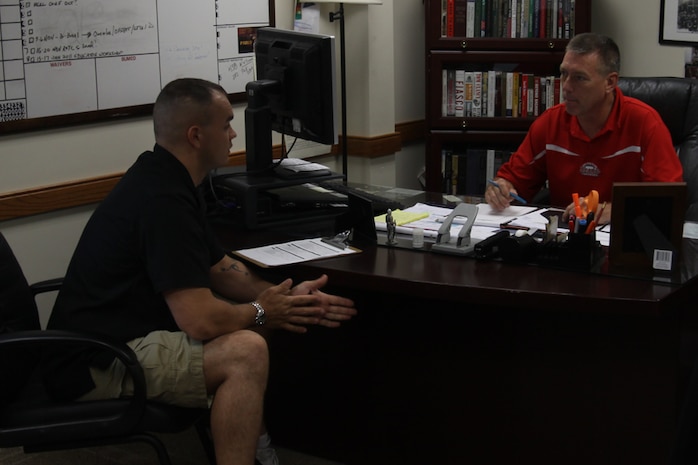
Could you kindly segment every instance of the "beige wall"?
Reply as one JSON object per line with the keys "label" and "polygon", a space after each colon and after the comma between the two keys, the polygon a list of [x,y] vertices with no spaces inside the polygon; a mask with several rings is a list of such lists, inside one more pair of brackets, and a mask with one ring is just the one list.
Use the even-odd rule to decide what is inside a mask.
{"label": "beige wall", "polygon": [[618,44],[621,51],[621,74],[629,77],[658,76],[684,76],[684,47],[660,45],[658,41],[659,33],[659,22],[660,0],[608,0],[602,1],[592,0],[592,31],[605,34],[613,38]]}
{"label": "beige wall", "polygon": [[[424,111],[424,61],[422,0],[384,0],[382,6],[363,7],[346,5],[348,50],[352,96],[349,134],[372,135],[392,132],[395,123],[422,120]],[[41,131],[0,137],[0,193],[124,171],[140,153],[153,145],[151,124],[147,118],[112,123],[88,125],[65,129]],[[619,43],[623,56],[623,74],[636,76],[663,75],[683,75],[683,48],[662,46],[657,44],[659,0],[593,0],[593,30],[613,36]],[[30,281],[52,277],[63,273],[79,235],[92,210],[87,207],[3,222],[0,227],[18,255]],[[415,179],[422,165],[423,145],[406,146],[399,154],[369,161],[351,159],[350,180],[394,184],[401,187],[417,187]],[[276,0],[277,26],[290,27],[293,1]],[[237,106],[233,126],[242,137],[244,106]],[[331,25],[325,24],[322,31],[337,34]],[[244,148],[244,140],[240,136],[233,147]],[[330,6],[323,6],[325,14]]]}

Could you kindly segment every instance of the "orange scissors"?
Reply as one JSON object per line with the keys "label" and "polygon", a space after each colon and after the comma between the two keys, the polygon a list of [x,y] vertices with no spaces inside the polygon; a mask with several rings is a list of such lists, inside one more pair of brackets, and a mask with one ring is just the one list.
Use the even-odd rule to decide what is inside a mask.
{"label": "orange scissors", "polygon": [[596,212],[599,202],[599,196],[598,191],[592,189],[585,198],[585,204],[583,209],[585,218],[592,212],[595,217]]}

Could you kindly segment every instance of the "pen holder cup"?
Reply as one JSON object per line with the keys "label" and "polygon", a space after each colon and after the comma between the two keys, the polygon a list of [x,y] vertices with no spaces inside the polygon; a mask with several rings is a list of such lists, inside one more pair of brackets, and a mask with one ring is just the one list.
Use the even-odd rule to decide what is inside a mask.
{"label": "pen holder cup", "polygon": [[539,245],[535,261],[540,264],[563,268],[582,270],[589,270],[599,263],[600,259],[604,256],[600,243],[596,241],[595,232],[589,234],[575,233],[567,235],[567,240],[561,242],[553,241]]}

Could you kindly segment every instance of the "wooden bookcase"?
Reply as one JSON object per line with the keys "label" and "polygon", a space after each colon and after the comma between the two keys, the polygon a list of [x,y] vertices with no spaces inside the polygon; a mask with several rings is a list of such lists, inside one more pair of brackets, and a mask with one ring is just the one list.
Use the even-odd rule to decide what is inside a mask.
{"label": "wooden bookcase", "polygon": [[[531,75],[526,84],[535,82],[535,77],[549,79],[553,89],[566,44],[573,34],[590,31],[591,0],[425,0],[426,100],[427,143],[425,161],[427,191],[452,190],[448,179],[452,170],[446,166],[445,154],[457,156],[459,160],[467,160],[469,155],[489,150],[489,170],[492,171],[492,152],[512,152],[523,139],[530,124],[544,108],[542,102],[537,110],[528,111],[521,117],[514,108],[511,116],[506,116],[506,79],[500,76],[508,74],[518,76]],[[489,102],[495,96],[497,105],[493,114],[491,106],[487,115],[487,106],[482,106],[478,117],[467,110],[473,106],[467,104],[462,112],[454,113],[448,103],[454,104],[454,70],[462,70],[466,73],[480,72],[484,76],[499,71],[496,81],[500,82],[500,97],[494,92],[487,92]],[[484,192],[485,162],[483,157],[480,186],[473,185],[475,162],[470,158],[471,173],[459,181],[453,193],[478,195]],[[548,29],[541,33],[542,15],[538,11],[542,4],[547,11],[560,11],[557,30]],[[467,29],[467,13],[475,10],[477,4],[481,28]],[[507,18],[511,18],[512,4],[517,6],[517,32],[511,37],[511,29],[505,26]],[[537,13],[540,23],[534,27],[532,22]],[[500,18],[496,18],[492,11],[500,11]],[[528,17],[524,25],[519,18]],[[457,80],[463,83],[463,74]],[[460,96],[467,92],[456,92]]]}

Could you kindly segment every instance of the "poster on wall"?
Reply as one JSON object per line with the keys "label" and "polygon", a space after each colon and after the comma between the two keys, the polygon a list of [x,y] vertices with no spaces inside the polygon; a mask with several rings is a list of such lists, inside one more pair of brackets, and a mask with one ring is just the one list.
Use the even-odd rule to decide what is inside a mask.
{"label": "poster on wall", "polygon": [[315,33],[319,33],[319,24],[320,14],[319,7],[316,3],[301,2],[300,0],[296,0],[294,10],[294,30],[302,32]]}

